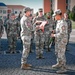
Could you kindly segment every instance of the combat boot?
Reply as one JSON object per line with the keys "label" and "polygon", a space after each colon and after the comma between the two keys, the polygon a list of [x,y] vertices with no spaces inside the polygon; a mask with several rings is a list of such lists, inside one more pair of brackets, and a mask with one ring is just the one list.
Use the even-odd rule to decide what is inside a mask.
{"label": "combat boot", "polygon": [[42,54],[41,54],[36,57],[38,59],[45,59]]}
{"label": "combat boot", "polygon": [[58,63],[54,65],[52,65],[52,68],[60,68],[62,66],[60,65],[62,64]]}
{"label": "combat boot", "polygon": [[63,66],[59,69],[61,70],[56,71],[56,73],[61,74],[67,72],[67,68],[64,66]]}
{"label": "combat boot", "polygon": [[21,67],[21,69],[27,70],[31,69],[32,65],[28,64],[22,64]]}

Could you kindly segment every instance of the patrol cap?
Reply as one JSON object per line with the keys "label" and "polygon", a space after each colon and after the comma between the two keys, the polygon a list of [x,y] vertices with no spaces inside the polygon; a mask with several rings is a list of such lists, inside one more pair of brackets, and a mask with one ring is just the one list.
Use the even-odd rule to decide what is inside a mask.
{"label": "patrol cap", "polygon": [[31,11],[33,10],[28,7],[26,7],[24,11],[26,13],[27,11]]}
{"label": "patrol cap", "polygon": [[39,8],[39,12],[43,12],[43,9],[41,8]]}
{"label": "patrol cap", "polygon": [[54,11],[54,14],[51,16],[55,16],[58,15],[62,13],[60,9],[56,9],[58,10]]}

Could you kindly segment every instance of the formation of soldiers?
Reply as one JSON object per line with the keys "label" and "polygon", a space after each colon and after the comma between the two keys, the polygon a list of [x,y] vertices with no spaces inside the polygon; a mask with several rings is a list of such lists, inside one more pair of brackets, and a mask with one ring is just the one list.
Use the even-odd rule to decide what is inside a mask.
{"label": "formation of soldiers", "polygon": [[[40,8],[38,11],[38,16],[33,17],[32,13],[31,15],[32,8],[31,10],[29,7],[25,8],[24,14],[21,19],[20,13],[19,16],[16,18],[14,13],[12,13],[9,17],[9,14],[7,18],[4,22],[4,24],[3,23],[1,19],[0,20],[0,41],[2,36],[4,29],[5,26],[5,28],[7,35],[9,46],[9,52],[12,53],[16,53],[16,42],[18,38],[21,38],[23,46],[23,49],[21,61],[21,68],[24,69],[31,69],[32,65],[31,64],[27,64],[27,59],[30,52],[33,52],[32,48],[31,48],[34,41],[36,48],[36,59],[44,59],[43,52],[45,48],[47,50],[45,51],[50,51],[52,44],[55,43],[55,53],[57,57],[57,64],[51,66],[54,68],[60,68],[57,72],[57,73],[61,73],[66,71],[66,60],[65,53],[67,46],[69,42],[70,34],[72,30],[72,24],[70,20],[69,21],[68,16],[65,12],[64,16],[64,20],[62,17],[62,13],[60,9],[56,10],[53,15],[54,16],[47,15],[47,19],[43,14],[43,9]],[[0,42],[0,46],[1,48],[1,44]],[[3,24],[4,26],[3,28]]]}

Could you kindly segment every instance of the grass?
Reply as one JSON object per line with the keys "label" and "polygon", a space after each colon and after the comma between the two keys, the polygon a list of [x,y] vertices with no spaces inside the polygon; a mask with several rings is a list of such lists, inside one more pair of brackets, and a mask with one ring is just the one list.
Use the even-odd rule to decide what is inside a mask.
{"label": "grass", "polygon": [[72,29],[75,29],[75,22],[73,20],[72,23]]}

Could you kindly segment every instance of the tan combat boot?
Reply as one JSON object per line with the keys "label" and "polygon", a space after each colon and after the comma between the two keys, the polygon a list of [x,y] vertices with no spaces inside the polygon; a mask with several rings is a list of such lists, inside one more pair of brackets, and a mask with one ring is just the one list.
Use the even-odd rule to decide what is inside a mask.
{"label": "tan combat boot", "polygon": [[22,64],[21,67],[21,69],[27,70],[31,69],[32,65],[28,64]]}
{"label": "tan combat boot", "polygon": [[67,70],[66,66],[63,66],[59,69],[61,70],[56,71],[56,73],[61,74],[67,72]]}
{"label": "tan combat boot", "polygon": [[58,63],[54,65],[52,65],[52,68],[60,68],[62,66],[60,65],[62,64]]}

